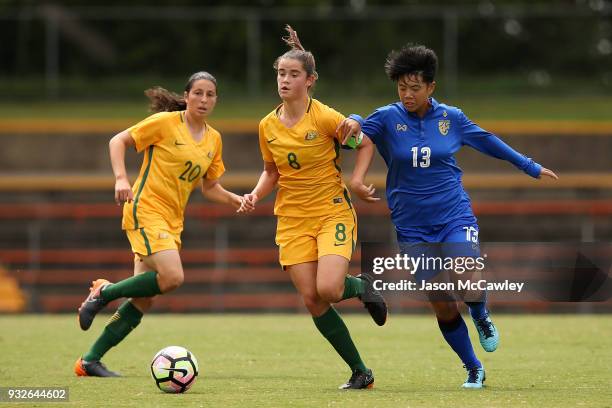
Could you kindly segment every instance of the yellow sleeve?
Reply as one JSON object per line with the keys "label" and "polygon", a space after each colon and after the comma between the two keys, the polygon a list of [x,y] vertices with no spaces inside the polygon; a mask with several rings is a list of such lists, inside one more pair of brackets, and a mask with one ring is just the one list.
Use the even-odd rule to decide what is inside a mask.
{"label": "yellow sleeve", "polygon": [[259,125],[259,144],[262,156],[264,162],[274,162],[272,153],[268,147],[268,143],[266,137],[264,133],[262,121]]}
{"label": "yellow sleeve", "polygon": [[345,117],[344,115],[338,112],[332,108],[328,106],[321,104],[321,111],[319,112],[319,116],[317,124],[322,132],[332,138],[338,139],[338,135],[336,133],[336,129],[339,124]]}
{"label": "yellow sleeve", "polygon": [[128,129],[131,136],[134,140],[137,152],[141,152],[147,147],[155,144],[162,140],[164,134],[163,129],[166,123],[165,119],[169,116],[167,112],[162,112],[151,115]]}
{"label": "yellow sleeve", "polygon": [[225,171],[224,164],[222,160],[222,141],[220,135],[217,139],[217,144],[215,154],[209,167],[205,175],[205,179],[214,180],[220,178]]}

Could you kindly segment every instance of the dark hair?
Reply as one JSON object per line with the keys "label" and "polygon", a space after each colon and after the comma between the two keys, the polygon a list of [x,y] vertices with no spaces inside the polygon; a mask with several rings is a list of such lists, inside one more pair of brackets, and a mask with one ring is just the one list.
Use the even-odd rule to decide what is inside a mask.
{"label": "dark hair", "polygon": [[[149,110],[154,113],[159,112],[168,112],[184,110],[186,109],[186,102],[183,96],[173,92],[169,91],[162,87],[157,86],[145,90],[145,95],[149,98],[150,102]],[[217,86],[217,81],[210,73],[203,71],[192,74],[185,86],[185,92],[190,92],[195,81],[204,79],[212,82],[215,86],[215,91]]]}
{"label": "dark hair", "polygon": [[285,27],[285,29],[288,33],[288,37],[282,37],[283,40],[291,49],[280,56],[276,59],[273,65],[274,70],[278,70],[278,66],[281,59],[285,58],[298,60],[298,61],[302,62],[303,67],[308,76],[313,75],[317,80],[318,76],[316,69],[315,58],[311,52],[305,50],[300,41],[297,33],[288,23]]}
{"label": "dark hair", "polygon": [[398,51],[392,50],[389,54],[385,63],[385,71],[388,77],[393,81],[397,81],[405,75],[421,75],[424,81],[428,83],[433,83],[438,66],[438,60],[434,51],[422,45],[409,43],[404,46]]}

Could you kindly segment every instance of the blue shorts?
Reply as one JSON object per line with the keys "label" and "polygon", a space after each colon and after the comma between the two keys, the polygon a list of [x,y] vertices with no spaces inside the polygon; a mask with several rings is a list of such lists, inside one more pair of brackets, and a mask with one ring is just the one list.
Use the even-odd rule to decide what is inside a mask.
{"label": "blue shorts", "polygon": [[[443,259],[465,257],[476,258],[480,256],[480,250],[478,236],[479,230],[474,216],[455,220],[445,224],[420,227],[396,228],[398,244],[402,255],[406,254],[411,257],[432,258],[439,258]],[[419,269],[415,272],[414,276],[417,282],[430,280],[443,270],[433,260],[427,268]]]}

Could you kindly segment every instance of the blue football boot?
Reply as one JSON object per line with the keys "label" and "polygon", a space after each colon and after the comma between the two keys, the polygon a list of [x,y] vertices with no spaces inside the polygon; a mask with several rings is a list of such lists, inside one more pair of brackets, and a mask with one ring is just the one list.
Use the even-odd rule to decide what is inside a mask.
{"label": "blue football boot", "polygon": [[499,333],[496,327],[491,320],[488,313],[483,318],[479,319],[473,319],[475,325],[479,335],[479,340],[484,350],[488,352],[492,352],[496,350],[498,346],[499,342]]}
{"label": "blue football boot", "polygon": [[468,374],[466,381],[463,383],[462,387],[468,389],[480,389],[484,387],[484,382],[486,378],[484,368],[482,367],[475,367],[467,370]]}

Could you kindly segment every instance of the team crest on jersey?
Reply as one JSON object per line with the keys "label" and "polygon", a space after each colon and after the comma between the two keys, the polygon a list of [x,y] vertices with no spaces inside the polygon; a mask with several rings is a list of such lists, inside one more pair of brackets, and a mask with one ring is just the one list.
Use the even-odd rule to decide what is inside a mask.
{"label": "team crest on jersey", "polygon": [[396,124],[396,131],[400,131],[405,132],[409,129],[408,128],[406,124],[398,124],[400,123]]}
{"label": "team crest on jersey", "polygon": [[316,131],[312,130],[307,132],[305,138],[306,141],[310,141],[314,139],[318,136],[318,133]]}
{"label": "team crest on jersey", "polygon": [[207,155],[208,158],[212,160],[214,156],[212,151],[209,151]]}
{"label": "team crest on jersey", "polygon": [[439,120],[439,122],[438,127],[441,134],[441,135],[445,136],[448,134],[450,127],[450,120]]}

